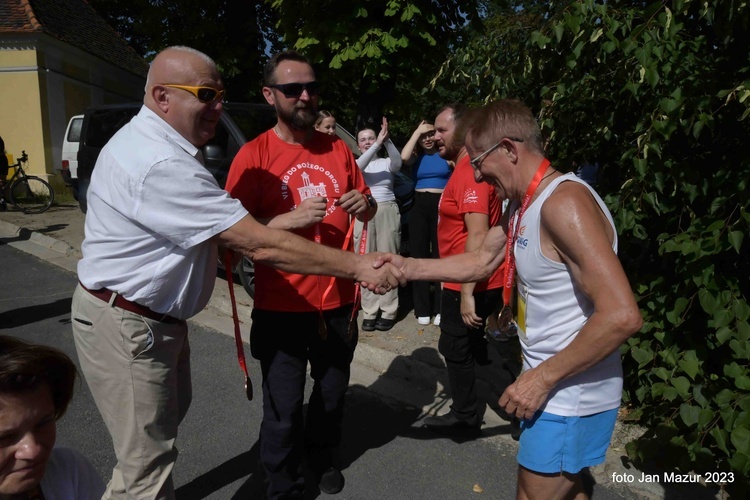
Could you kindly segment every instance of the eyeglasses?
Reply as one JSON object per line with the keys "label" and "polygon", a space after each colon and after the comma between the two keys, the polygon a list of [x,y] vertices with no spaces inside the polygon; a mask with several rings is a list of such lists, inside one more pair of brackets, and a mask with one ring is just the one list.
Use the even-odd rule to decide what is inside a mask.
{"label": "eyeglasses", "polygon": [[173,84],[160,84],[165,87],[182,89],[191,93],[202,103],[210,103],[222,99],[225,94],[225,90],[218,90],[211,87],[203,86],[192,86]]}
{"label": "eyeglasses", "polygon": [[319,95],[319,85],[317,81],[313,81],[306,83],[297,83],[277,84],[267,85],[268,87],[276,89],[280,91],[288,98],[299,98],[302,94],[306,90],[309,96],[315,96]]}
{"label": "eyeglasses", "polygon": [[[470,164],[474,170],[479,170],[481,166],[481,160],[498,148],[502,143],[502,138],[500,141],[486,150],[474,159],[470,159]],[[516,142],[523,142],[523,139],[518,138],[508,137],[509,140]]]}

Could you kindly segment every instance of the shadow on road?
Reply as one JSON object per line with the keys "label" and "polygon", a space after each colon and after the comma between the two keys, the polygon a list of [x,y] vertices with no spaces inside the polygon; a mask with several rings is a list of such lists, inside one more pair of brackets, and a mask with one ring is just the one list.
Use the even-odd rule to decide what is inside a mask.
{"label": "shadow on road", "polygon": [[16,309],[0,313],[0,330],[13,328],[42,321],[46,319],[63,315],[68,315],[66,322],[69,322],[69,316],[71,308],[72,299],[69,297],[46,304],[37,304]]}

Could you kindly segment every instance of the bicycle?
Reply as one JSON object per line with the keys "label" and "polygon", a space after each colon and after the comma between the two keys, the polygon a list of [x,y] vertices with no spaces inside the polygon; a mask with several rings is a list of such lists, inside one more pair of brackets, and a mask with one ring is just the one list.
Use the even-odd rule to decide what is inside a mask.
{"label": "bicycle", "polygon": [[[42,213],[49,209],[54,201],[54,192],[50,184],[46,181],[38,177],[26,174],[22,164],[28,162],[28,156],[23,150],[21,156],[16,164],[10,165],[9,168],[15,168],[15,172],[6,185],[2,198],[6,199],[21,212],[28,214],[35,214]],[[2,200],[1,204],[6,203]]]}

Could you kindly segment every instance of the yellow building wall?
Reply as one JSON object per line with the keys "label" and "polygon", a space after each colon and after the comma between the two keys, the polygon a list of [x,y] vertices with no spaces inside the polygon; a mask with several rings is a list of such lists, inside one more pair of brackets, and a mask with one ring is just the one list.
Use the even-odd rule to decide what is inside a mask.
{"label": "yellow building wall", "polygon": [[7,68],[12,70],[0,72],[0,110],[3,110],[0,122],[0,133],[5,143],[6,152],[12,155],[15,161],[24,150],[29,156],[28,173],[47,179],[48,169],[44,143],[41,105],[40,78],[37,71],[24,69],[38,67],[36,50],[2,50],[0,54],[0,68]]}

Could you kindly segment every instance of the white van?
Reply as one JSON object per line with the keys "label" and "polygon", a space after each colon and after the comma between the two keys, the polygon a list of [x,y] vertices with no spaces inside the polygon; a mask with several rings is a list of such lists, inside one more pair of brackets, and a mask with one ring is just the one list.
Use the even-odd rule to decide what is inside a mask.
{"label": "white van", "polygon": [[78,163],[77,156],[79,148],[82,127],[84,115],[76,115],[70,119],[64,137],[62,149],[62,167],[61,174],[64,181],[73,188],[74,199],[78,200],[78,175],[77,177]]}

